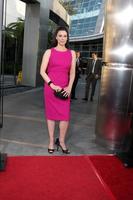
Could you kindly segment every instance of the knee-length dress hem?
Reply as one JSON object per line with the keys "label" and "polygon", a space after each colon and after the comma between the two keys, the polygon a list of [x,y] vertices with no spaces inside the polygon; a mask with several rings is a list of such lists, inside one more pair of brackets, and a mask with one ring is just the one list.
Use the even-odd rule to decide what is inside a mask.
{"label": "knee-length dress hem", "polygon": [[57,119],[53,118],[55,119],[51,118],[46,118],[47,120],[58,121],[70,121],[70,119]]}

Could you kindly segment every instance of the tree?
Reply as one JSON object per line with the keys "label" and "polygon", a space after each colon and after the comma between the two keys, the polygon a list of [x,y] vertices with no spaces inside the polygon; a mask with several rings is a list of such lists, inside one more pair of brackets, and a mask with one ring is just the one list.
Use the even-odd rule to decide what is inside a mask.
{"label": "tree", "polygon": [[10,23],[7,27],[6,29],[7,35],[9,34],[12,39],[13,37],[16,43],[16,51],[17,51],[16,55],[17,55],[16,61],[19,65],[22,61],[23,45],[24,29],[24,20],[20,18],[18,18],[17,22]]}
{"label": "tree", "polygon": [[69,15],[73,15],[76,14],[76,11],[75,11],[71,2],[72,1],[69,1],[59,0],[59,2],[65,9],[68,13]]}
{"label": "tree", "polygon": [[[9,58],[6,60],[10,60],[14,62],[18,69],[14,68],[14,71],[15,69],[17,74],[20,69],[22,64],[23,45],[24,29],[24,20],[20,18],[18,18],[17,22],[10,23],[5,29],[5,40],[6,54],[6,58]],[[7,63],[7,66],[8,68],[12,66],[8,66],[8,64]],[[9,71],[11,70],[7,70]],[[8,72],[10,73],[12,72]]]}
{"label": "tree", "polygon": [[18,18],[17,22],[15,22],[8,24],[3,33],[4,34],[5,42],[5,55],[4,57],[5,61],[4,73],[7,74],[14,74],[14,78],[18,72],[19,71],[21,70],[22,62],[23,46],[24,28],[24,20],[20,18]]}

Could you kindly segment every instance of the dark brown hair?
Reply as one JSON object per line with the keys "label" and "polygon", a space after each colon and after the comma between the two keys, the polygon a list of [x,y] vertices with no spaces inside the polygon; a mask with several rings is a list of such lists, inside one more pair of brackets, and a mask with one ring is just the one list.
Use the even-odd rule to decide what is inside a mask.
{"label": "dark brown hair", "polygon": [[69,35],[68,28],[64,26],[61,26],[57,28],[54,34],[52,44],[51,46],[54,47],[56,47],[58,43],[58,41],[56,39],[57,35],[59,31],[65,31],[67,34],[67,41],[65,45],[66,48],[70,47],[69,46]]}
{"label": "dark brown hair", "polygon": [[98,56],[98,53],[97,52],[93,52],[90,54],[96,54],[94,55]]}

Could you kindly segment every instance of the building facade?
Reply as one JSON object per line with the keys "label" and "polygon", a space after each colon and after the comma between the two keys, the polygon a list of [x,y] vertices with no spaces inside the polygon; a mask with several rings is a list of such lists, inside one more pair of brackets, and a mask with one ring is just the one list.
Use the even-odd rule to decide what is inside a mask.
{"label": "building facade", "polygon": [[99,57],[102,57],[103,36],[104,14],[104,0],[72,0],[71,3],[73,7],[76,14],[74,14],[71,18],[70,36],[70,40],[71,48],[72,48],[81,52],[82,57],[86,58],[91,56],[91,53],[95,51],[96,52],[97,52]]}

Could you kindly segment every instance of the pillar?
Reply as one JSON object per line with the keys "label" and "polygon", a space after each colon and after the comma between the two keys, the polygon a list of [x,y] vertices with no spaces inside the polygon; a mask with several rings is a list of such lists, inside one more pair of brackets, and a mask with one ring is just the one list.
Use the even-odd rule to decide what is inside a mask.
{"label": "pillar", "polygon": [[114,151],[127,151],[130,143],[131,133],[130,126],[131,128],[131,113],[133,112],[133,108],[131,103],[133,100],[133,14],[133,0],[107,0],[105,6],[105,16],[104,37],[103,58],[104,64],[102,72],[100,93],[97,113],[96,120],[96,130],[95,128],[96,136],[96,141],[101,144],[106,146],[110,149]]}

